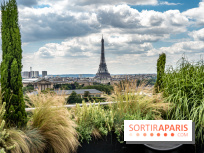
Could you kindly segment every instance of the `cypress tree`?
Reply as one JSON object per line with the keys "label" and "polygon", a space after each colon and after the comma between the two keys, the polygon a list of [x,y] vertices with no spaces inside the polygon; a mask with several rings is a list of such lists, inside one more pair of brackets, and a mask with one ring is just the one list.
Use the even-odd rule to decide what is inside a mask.
{"label": "cypress tree", "polygon": [[157,93],[161,91],[163,87],[162,88],[163,79],[164,78],[162,78],[165,72],[166,55],[167,54],[163,53],[161,54],[160,54],[158,59],[157,62],[157,78],[154,88],[156,93]]}
{"label": "cypress tree", "polygon": [[16,0],[10,0],[7,2],[3,2],[5,3],[1,4],[2,18],[1,30],[2,34],[2,52],[1,75],[1,90],[3,94],[2,99],[2,101],[7,103],[6,107],[5,120],[8,126],[14,126],[21,127],[25,125],[27,120],[27,116],[25,110],[25,104],[23,99],[22,84],[22,79],[21,75],[22,65],[21,61],[22,59],[21,38],[19,26],[18,21],[18,12]]}

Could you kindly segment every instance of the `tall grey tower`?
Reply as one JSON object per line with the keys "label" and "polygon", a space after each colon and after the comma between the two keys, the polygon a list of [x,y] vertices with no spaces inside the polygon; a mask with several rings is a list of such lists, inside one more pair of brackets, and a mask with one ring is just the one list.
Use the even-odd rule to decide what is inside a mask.
{"label": "tall grey tower", "polygon": [[102,35],[101,44],[101,58],[99,68],[97,73],[95,77],[95,78],[102,79],[106,79],[111,78],[110,73],[108,71],[107,66],[105,61],[105,57],[104,44],[104,40]]}

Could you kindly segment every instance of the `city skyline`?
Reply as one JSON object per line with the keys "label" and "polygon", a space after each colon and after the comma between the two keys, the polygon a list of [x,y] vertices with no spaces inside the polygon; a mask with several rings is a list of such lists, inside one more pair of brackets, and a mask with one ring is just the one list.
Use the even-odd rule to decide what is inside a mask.
{"label": "city skyline", "polygon": [[[139,1],[127,0],[124,2],[121,0],[114,0],[110,1],[104,0],[99,1],[87,0],[61,0],[57,1],[51,0],[17,0],[19,13],[19,21],[22,39],[23,59],[23,71],[27,71],[31,66],[36,70],[41,71],[46,70],[50,74],[96,74],[100,63],[101,43],[101,39],[102,33],[105,40],[105,45],[106,61],[110,74],[139,74],[156,73],[156,64],[159,54],[163,52],[167,54],[167,65],[175,65],[178,60],[184,55],[191,61],[198,61],[204,54],[204,0],[187,1],[177,0],[137,0]],[[2,60],[2,50],[0,47],[0,60]]]}

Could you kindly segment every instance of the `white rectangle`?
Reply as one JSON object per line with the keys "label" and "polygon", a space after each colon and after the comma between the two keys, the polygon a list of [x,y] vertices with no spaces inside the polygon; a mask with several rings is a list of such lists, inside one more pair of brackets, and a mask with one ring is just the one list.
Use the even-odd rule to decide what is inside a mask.
{"label": "white rectangle", "polygon": [[165,142],[172,141],[192,141],[192,120],[124,120],[124,141],[167,141]]}

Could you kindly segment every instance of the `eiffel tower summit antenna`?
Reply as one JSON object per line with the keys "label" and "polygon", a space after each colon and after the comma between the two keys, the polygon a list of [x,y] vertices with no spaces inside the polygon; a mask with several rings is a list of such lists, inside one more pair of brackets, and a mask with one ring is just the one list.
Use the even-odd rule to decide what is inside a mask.
{"label": "eiffel tower summit antenna", "polygon": [[101,46],[101,58],[99,68],[97,73],[96,74],[95,78],[97,78],[102,80],[106,79],[111,78],[110,73],[108,71],[107,66],[105,61],[105,57],[104,44],[103,34],[102,33]]}

